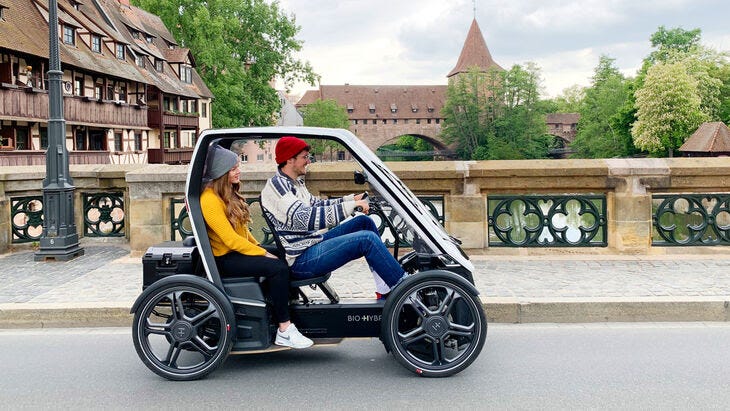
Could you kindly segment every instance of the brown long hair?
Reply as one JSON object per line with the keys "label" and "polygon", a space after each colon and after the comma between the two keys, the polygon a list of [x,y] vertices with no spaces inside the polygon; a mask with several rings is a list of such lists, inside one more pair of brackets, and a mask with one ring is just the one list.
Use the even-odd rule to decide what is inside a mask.
{"label": "brown long hair", "polygon": [[251,218],[248,205],[243,195],[239,192],[240,186],[239,182],[231,184],[229,181],[228,173],[225,174],[209,183],[209,185],[216,195],[222,199],[226,205],[225,213],[228,220],[234,228],[246,225],[251,222]]}

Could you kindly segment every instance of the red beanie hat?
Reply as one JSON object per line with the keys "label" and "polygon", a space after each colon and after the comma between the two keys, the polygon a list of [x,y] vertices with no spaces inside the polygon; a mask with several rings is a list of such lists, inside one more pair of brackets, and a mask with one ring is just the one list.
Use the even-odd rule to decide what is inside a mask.
{"label": "red beanie hat", "polygon": [[305,149],[310,150],[309,145],[305,141],[293,136],[283,136],[277,143],[275,149],[275,160],[277,164],[283,163],[292,158]]}

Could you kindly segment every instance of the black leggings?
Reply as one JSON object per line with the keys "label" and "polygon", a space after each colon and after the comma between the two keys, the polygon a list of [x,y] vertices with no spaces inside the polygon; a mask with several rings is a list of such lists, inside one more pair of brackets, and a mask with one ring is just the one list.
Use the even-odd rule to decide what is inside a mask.
{"label": "black leggings", "polygon": [[261,256],[252,256],[244,255],[234,251],[219,257],[215,257],[216,263],[222,277],[266,277],[268,284],[269,292],[272,302],[276,318],[280,323],[285,322],[290,320],[288,307],[289,301],[289,269],[287,263],[283,260]]}

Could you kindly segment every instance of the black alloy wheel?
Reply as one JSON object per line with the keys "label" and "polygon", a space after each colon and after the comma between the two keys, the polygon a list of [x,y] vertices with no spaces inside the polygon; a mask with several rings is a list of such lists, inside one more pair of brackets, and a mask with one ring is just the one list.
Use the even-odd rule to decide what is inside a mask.
{"label": "black alloy wheel", "polygon": [[233,342],[234,316],[231,304],[225,295],[211,283],[203,278],[188,278],[170,281],[161,281],[153,285],[135,313],[133,327],[133,338],[136,351],[141,359],[149,369],[161,376],[171,380],[192,380],[202,378],[220,366],[229,354]]}
{"label": "black alloy wheel", "polygon": [[487,331],[487,323],[480,299],[471,290],[470,284],[460,276],[446,271],[429,271],[415,274],[406,279],[391,292],[384,307],[381,336],[387,348],[403,366],[421,376],[428,377],[446,377],[457,373],[468,367],[478,356],[484,344]]}

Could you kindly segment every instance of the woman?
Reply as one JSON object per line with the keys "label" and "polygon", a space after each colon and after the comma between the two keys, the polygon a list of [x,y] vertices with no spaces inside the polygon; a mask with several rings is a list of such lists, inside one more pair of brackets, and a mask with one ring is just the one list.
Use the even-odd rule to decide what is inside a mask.
{"label": "woman", "polygon": [[215,145],[208,156],[205,174],[207,183],[200,197],[201,206],[212,250],[221,276],[245,276],[266,277],[276,317],[279,323],[275,344],[295,348],[306,348],[312,345],[312,341],[301,334],[290,320],[288,308],[289,288],[289,271],[286,263],[260,246],[248,228],[251,219],[247,203],[239,192],[240,182],[239,157],[231,151]]}

